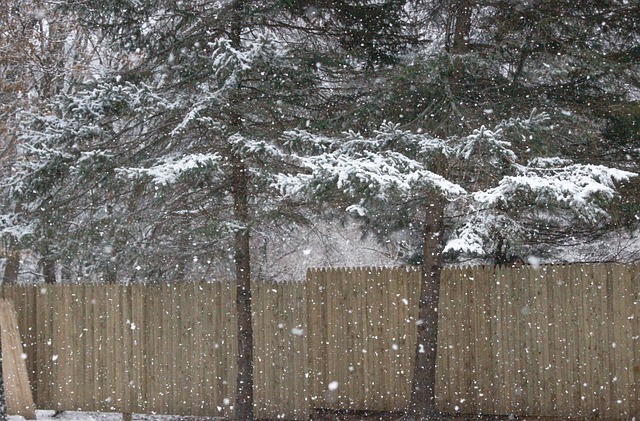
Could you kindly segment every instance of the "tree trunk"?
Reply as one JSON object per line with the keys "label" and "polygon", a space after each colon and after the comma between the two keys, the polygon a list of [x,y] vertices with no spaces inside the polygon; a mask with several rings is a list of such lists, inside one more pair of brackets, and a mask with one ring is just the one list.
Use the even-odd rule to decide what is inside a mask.
{"label": "tree trunk", "polygon": [[13,285],[17,284],[19,272],[20,262],[20,256],[19,251],[15,248],[13,239],[10,241],[8,253],[2,281],[3,286],[9,285]]}
{"label": "tree trunk", "polygon": [[[234,218],[241,227],[235,232],[235,266],[236,288],[237,295],[236,302],[238,341],[237,370],[237,382],[235,408],[235,421],[254,421],[253,406],[253,338],[251,300],[251,270],[248,195],[249,178],[247,169],[241,156],[234,153],[231,158],[233,163],[232,183],[233,183],[232,193],[234,204]],[[232,44],[237,49],[241,49],[241,34],[243,26],[243,20],[246,16],[244,8],[245,0],[236,0],[231,6],[233,12],[230,18],[229,37]],[[232,111],[231,119],[231,126],[237,128],[241,127],[242,120],[240,115]],[[232,102],[239,100],[236,98],[231,98]]]}
{"label": "tree trunk", "polygon": [[253,338],[251,304],[250,245],[250,233],[248,225],[249,216],[248,203],[248,176],[246,168],[240,157],[235,157],[233,180],[234,215],[236,220],[243,227],[238,229],[235,235],[235,263],[237,298],[236,307],[237,311],[238,345],[237,367],[238,371],[235,410],[235,420],[240,421],[253,421]]}
{"label": "tree trunk", "polygon": [[419,304],[419,322],[417,326],[417,338],[411,400],[406,419],[425,420],[432,420],[437,419],[439,415],[436,409],[435,402],[436,358],[438,323],[438,304],[440,288],[441,271],[443,262],[442,253],[443,247],[444,211],[445,199],[438,196],[427,210],[423,242],[423,256],[420,299]]}
{"label": "tree trunk", "polygon": [[458,54],[469,52],[469,40],[471,29],[471,22],[473,6],[472,0],[457,0],[457,6],[455,10],[455,20],[453,32],[453,44],[451,49],[451,53]]}
{"label": "tree trunk", "polygon": [[56,263],[55,258],[47,254],[43,256],[41,260],[42,268],[42,272],[45,284],[56,284]]}
{"label": "tree trunk", "polygon": [[123,253],[126,247],[126,236],[127,234],[125,230],[118,227],[112,230],[111,238],[113,238],[112,246],[109,255],[110,257],[104,268],[103,279],[104,283],[112,285],[118,284],[118,278],[119,274],[118,267],[120,253]]}

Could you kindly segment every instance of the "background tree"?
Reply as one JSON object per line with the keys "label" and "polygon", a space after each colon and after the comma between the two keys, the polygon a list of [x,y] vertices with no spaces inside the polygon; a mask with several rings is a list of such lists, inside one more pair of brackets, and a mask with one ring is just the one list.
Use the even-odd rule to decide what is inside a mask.
{"label": "background tree", "polygon": [[[3,126],[2,131],[5,144],[3,149],[2,168],[5,179],[10,179],[14,174],[17,163],[23,160],[23,150],[19,141],[20,128],[16,118],[19,109],[44,107],[47,101],[60,92],[68,92],[80,81],[100,70],[94,61],[99,59],[100,40],[96,33],[91,36],[77,25],[72,14],[63,14],[49,2],[24,2],[7,0],[0,3],[3,19],[0,23],[2,30],[0,37],[2,84],[0,88],[2,99]],[[27,250],[40,261],[43,279],[50,283],[56,281],[56,265],[59,258],[56,235],[50,224],[60,216],[41,213],[37,220],[25,216],[26,210],[21,201],[11,190],[16,186],[4,184],[5,193],[3,207],[4,213],[1,224],[3,239],[7,256],[3,280],[6,284],[17,283],[21,254]]]}
{"label": "background tree", "polygon": [[[371,131],[384,118],[401,123],[404,128],[426,131],[442,137],[462,135],[480,126],[495,126],[500,120],[525,115],[534,108],[547,113],[557,129],[540,134],[534,144],[523,142],[513,143],[514,151],[524,158],[541,154],[564,156],[582,162],[618,166],[637,171],[637,119],[638,63],[635,56],[639,38],[635,4],[619,1],[538,2],[438,1],[411,2],[409,21],[422,25],[422,31],[405,54],[400,54],[395,65],[375,68],[357,90],[363,94],[344,115],[335,115],[336,126],[344,130]],[[569,246],[590,241],[623,229],[636,229],[639,206],[635,194],[625,194],[610,222],[596,230],[580,230],[574,225],[570,237],[565,230],[547,231],[546,242],[540,246],[540,253],[552,246]],[[493,260],[500,261],[516,252],[506,244]],[[638,191],[638,180],[634,180],[624,187],[627,192]]]}

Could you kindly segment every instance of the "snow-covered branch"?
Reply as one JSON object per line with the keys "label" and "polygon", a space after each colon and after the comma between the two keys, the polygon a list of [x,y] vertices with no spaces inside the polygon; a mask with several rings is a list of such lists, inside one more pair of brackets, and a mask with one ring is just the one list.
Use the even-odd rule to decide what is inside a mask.
{"label": "snow-covered branch", "polygon": [[157,186],[165,186],[175,183],[181,176],[194,170],[209,168],[214,173],[218,172],[218,167],[224,163],[224,159],[218,154],[194,154],[176,158],[167,157],[149,168],[119,168],[116,170],[120,175],[131,178],[142,177],[149,177]]}

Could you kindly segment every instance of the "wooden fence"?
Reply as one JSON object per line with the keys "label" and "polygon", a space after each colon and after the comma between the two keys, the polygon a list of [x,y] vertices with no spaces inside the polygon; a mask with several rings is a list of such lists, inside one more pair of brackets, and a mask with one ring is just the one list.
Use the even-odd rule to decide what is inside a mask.
{"label": "wooden fence", "polygon": [[[439,409],[446,413],[532,415],[556,417],[596,417],[627,418],[640,415],[640,265],[557,265],[514,268],[471,267],[443,270],[439,314],[436,398]],[[316,406],[334,408],[402,410],[408,402],[415,338],[415,326],[420,272],[411,270],[358,269],[346,270],[310,271],[308,283],[315,321],[310,325],[311,392]],[[338,388],[333,391],[328,390],[331,382]]]}
{"label": "wooden fence", "polygon": [[361,268],[350,270],[324,270],[310,271],[308,275],[309,307],[313,319],[309,319],[309,355],[311,378],[311,397],[314,407],[337,409],[401,410],[406,407],[410,395],[416,339],[416,327],[420,281],[420,271],[415,269],[387,269]]}
{"label": "wooden fence", "polygon": [[[65,285],[4,288],[4,295],[13,300],[16,307],[37,407],[61,410],[109,411],[182,415],[231,416],[235,393],[236,361],[235,289],[231,283],[189,283],[180,285],[146,286]],[[289,419],[305,419],[309,413],[306,389],[306,342],[302,336],[291,334],[306,330],[305,283],[261,284],[254,287],[256,415],[260,417],[285,417]]]}
{"label": "wooden fence", "polygon": [[[575,416],[629,417],[640,413],[640,265],[575,265],[495,270],[491,267],[449,269],[443,272],[438,349],[437,404],[445,412]],[[235,289],[228,283],[194,283],[166,286],[113,286],[65,285],[4,288],[4,295],[15,302],[37,407],[53,409],[72,409],[184,415],[230,415],[233,403],[236,371]],[[410,394],[420,273],[414,269],[311,270],[306,283],[256,283],[253,287],[256,416],[266,418],[307,419],[312,408],[402,410]]]}
{"label": "wooden fence", "polygon": [[446,411],[458,410],[464,413],[482,413],[538,415],[566,417],[619,417],[628,419],[640,413],[640,265],[576,265],[494,270],[469,268],[447,273],[439,307],[438,376],[437,393],[439,406]]}

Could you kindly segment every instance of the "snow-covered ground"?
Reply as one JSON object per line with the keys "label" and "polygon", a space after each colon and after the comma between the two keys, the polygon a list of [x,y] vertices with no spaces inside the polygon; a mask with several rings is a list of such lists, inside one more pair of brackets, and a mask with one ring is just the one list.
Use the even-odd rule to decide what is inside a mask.
{"label": "snow-covered ground", "polygon": [[[54,411],[46,410],[36,410],[37,420],[42,421],[123,421],[122,413],[83,412],[66,411],[54,418]],[[159,415],[133,414],[132,419],[134,421],[187,421],[197,419],[194,417],[186,417]],[[200,421],[213,421],[224,420],[224,418],[212,417],[196,417]],[[9,416],[8,421],[26,421],[22,416]]]}

